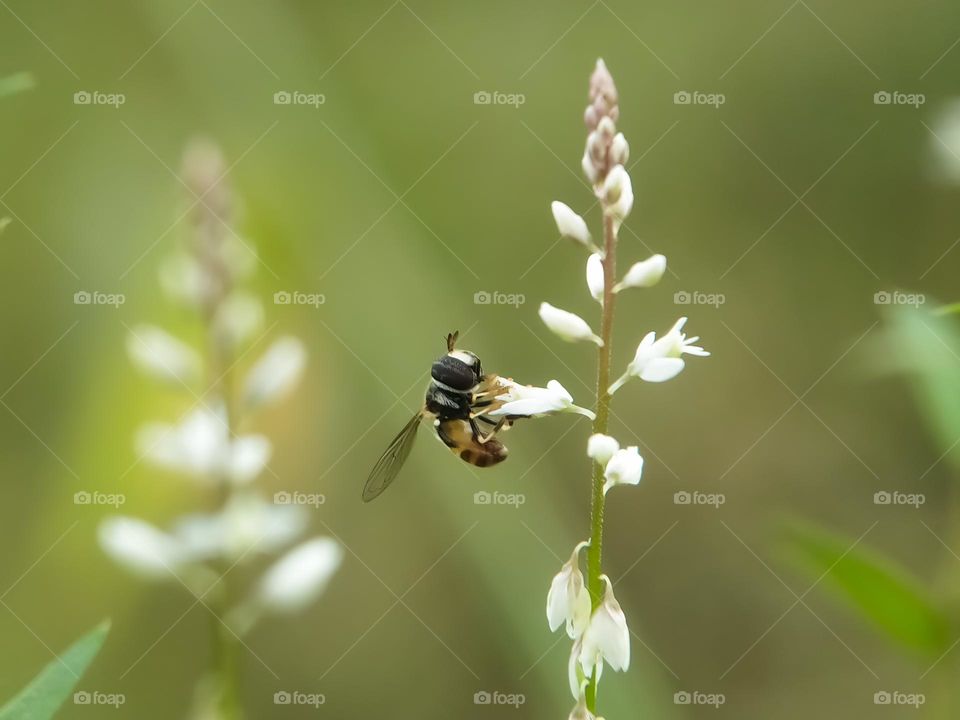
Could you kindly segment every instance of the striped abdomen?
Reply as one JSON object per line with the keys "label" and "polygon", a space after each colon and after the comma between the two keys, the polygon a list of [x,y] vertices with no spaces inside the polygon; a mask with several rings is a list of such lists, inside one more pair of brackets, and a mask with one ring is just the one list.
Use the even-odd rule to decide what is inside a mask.
{"label": "striped abdomen", "polygon": [[493,438],[484,443],[480,443],[476,438],[468,421],[460,419],[449,419],[440,421],[436,426],[436,430],[439,437],[460,459],[478,467],[488,467],[499,463],[507,458],[508,450],[499,440]]}

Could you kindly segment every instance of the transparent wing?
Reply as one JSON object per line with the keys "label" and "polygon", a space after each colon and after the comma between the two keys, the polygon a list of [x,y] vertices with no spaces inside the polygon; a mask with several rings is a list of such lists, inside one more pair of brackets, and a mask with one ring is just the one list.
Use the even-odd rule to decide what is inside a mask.
{"label": "transparent wing", "polygon": [[422,416],[422,412],[418,412],[391,442],[372,470],[363,488],[362,498],[364,502],[368,502],[379,496],[394,480],[409,455],[414,443]]}

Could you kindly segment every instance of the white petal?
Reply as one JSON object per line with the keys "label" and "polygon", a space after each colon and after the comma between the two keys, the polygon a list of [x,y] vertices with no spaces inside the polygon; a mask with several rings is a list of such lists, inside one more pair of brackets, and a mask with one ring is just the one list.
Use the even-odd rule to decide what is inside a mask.
{"label": "white petal", "polygon": [[591,296],[596,300],[602,304],[604,293],[604,269],[601,256],[597,253],[592,253],[588,259],[586,266],[586,280]]}
{"label": "white petal", "polygon": [[666,257],[660,254],[656,254],[641,262],[636,263],[630,267],[623,279],[617,286],[617,290],[633,287],[647,288],[657,284],[665,273],[666,267]]}
{"label": "white petal", "polygon": [[199,354],[191,347],[157,326],[141,325],[134,328],[127,337],[126,347],[131,360],[140,370],[160,380],[176,384],[191,385],[196,383],[200,375],[201,362]]}
{"label": "white petal", "polygon": [[175,472],[179,472],[210,481],[216,480],[212,476],[222,471],[228,453],[226,421],[222,411],[215,412],[205,407],[200,407],[193,411],[177,425],[155,423],[144,426],[137,435],[138,452],[147,460],[160,467]]}
{"label": "white petal", "polygon": [[629,145],[622,133],[617,133],[611,142],[610,155],[611,161],[616,164],[625,165],[629,157]]}
{"label": "white petal", "polygon": [[588,441],[587,455],[603,466],[607,463],[620,448],[618,441],[614,438],[608,435],[598,433],[591,436]]}
{"label": "white petal", "polygon": [[606,465],[605,474],[604,494],[615,485],[624,484],[637,485],[641,479],[644,459],[640,456],[636,445],[617,451]]}
{"label": "white petal", "polygon": [[238,438],[231,444],[228,472],[231,479],[238,484],[246,484],[259,476],[268,463],[272,454],[272,445],[267,437],[261,435],[246,435]]}
{"label": "white petal", "polygon": [[264,314],[261,302],[255,296],[242,292],[233,292],[221,305],[214,320],[214,328],[219,337],[232,348],[236,348],[253,339],[262,326]]}
{"label": "white petal", "polygon": [[591,237],[585,221],[567,205],[555,200],[551,205],[552,213],[561,236],[572,239],[582,245],[590,248],[591,242]]}
{"label": "white petal", "polygon": [[116,516],[105,519],[98,528],[98,539],[101,547],[107,555],[129,570],[144,577],[153,579],[170,577],[181,561],[181,556],[174,538],[142,520],[123,516]]}
{"label": "white petal", "polygon": [[644,367],[639,376],[643,380],[649,382],[663,382],[671,379],[680,373],[683,369],[685,365],[684,361],[679,358],[653,358]]}
{"label": "white petal", "polygon": [[566,622],[568,614],[567,587],[570,577],[570,569],[565,565],[553,579],[547,597],[546,613],[550,630],[554,632]]}
{"label": "white petal", "polygon": [[599,345],[603,344],[601,339],[595,335],[586,321],[574,314],[555,307],[545,302],[540,305],[539,315],[547,327],[559,337],[569,342],[587,340],[592,341]]}
{"label": "white petal", "polygon": [[288,336],[276,340],[252,368],[247,376],[244,389],[244,402],[248,407],[253,408],[273,401],[281,397],[292,389],[298,381],[306,361],[306,352],[302,343],[296,338]]}
{"label": "white petal", "polygon": [[260,582],[260,599],[267,608],[277,611],[292,612],[307,606],[323,592],[330,578],[342,563],[343,551],[339,543],[329,538],[315,538],[294,548],[266,571]]}
{"label": "white petal", "polygon": [[181,545],[190,556],[197,559],[236,558],[252,552],[271,553],[281,548],[302,534],[307,524],[306,509],[297,505],[274,505],[247,491],[235,495],[219,512],[183,516],[175,527],[174,533]]}
{"label": "white petal", "polygon": [[568,662],[568,680],[571,693],[575,699],[579,699],[581,688],[580,680],[578,674],[578,668],[582,647],[582,638],[574,642]]}
{"label": "white petal", "polygon": [[583,638],[583,650],[581,656],[581,664],[585,659],[589,663],[592,658],[598,655],[615,670],[624,671],[629,667],[630,653],[630,638],[625,616],[614,596],[610,580],[603,575],[607,587],[604,599],[600,605],[594,612]]}
{"label": "white petal", "polygon": [[621,221],[627,217],[631,211],[634,199],[631,180],[627,172],[622,165],[616,165],[608,174],[604,182],[603,195],[607,210],[614,217]]}

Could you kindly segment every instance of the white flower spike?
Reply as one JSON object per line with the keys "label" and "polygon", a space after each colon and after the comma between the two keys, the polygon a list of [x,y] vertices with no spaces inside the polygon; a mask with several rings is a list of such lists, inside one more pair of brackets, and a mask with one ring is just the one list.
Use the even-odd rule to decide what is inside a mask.
{"label": "white flower spike", "polygon": [[605,472],[605,483],[603,489],[604,495],[612,486],[624,484],[637,485],[641,479],[644,461],[635,445],[616,451],[606,465]]}
{"label": "white flower spike", "polygon": [[667,262],[665,256],[656,254],[646,260],[632,265],[624,276],[623,280],[614,287],[614,292],[633,287],[648,288],[657,284],[665,273]]}
{"label": "white flower spike", "polygon": [[637,349],[634,360],[629,364],[626,372],[609,388],[608,393],[613,394],[632,377],[637,377],[647,382],[662,382],[671,379],[681,372],[685,365],[681,355],[688,354],[704,357],[711,355],[702,348],[693,344],[698,341],[700,337],[687,338],[681,331],[687,319],[683,317],[678,320],[668,333],[658,340],[652,331],[644,337]]}
{"label": "white flower spike", "polygon": [[594,247],[587,225],[583,218],[562,202],[555,201],[551,202],[551,210],[559,232],[562,237],[568,238],[589,249]]}
{"label": "white flower spike", "polygon": [[620,448],[618,441],[614,438],[608,435],[598,433],[591,436],[588,441],[588,446],[587,450],[588,456],[600,464],[605,466]]}
{"label": "white flower spike", "polygon": [[588,288],[592,297],[598,302],[603,304],[604,292],[604,281],[605,273],[601,255],[598,253],[592,253],[588,259],[586,266],[586,279]]}
{"label": "white flower spike", "polygon": [[615,218],[618,222],[622,222],[629,214],[632,209],[634,198],[631,179],[622,165],[617,165],[611,169],[605,180],[601,191],[607,212]]}
{"label": "white flower spike", "polygon": [[583,633],[591,613],[591,602],[589,592],[585,586],[584,579],[579,567],[579,556],[582,549],[590,544],[588,540],[576,545],[570,558],[562,567],[559,573],[554,577],[547,595],[546,613],[550,630],[555,631],[565,623],[568,636],[574,640]]}
{"label": "white flower spike", "polygon": [[592,420],[595,416],[592,411],[573,404],[571,395],[558,381],[552,380],[543,388],[520,384],[502,377],[499,383],[506,388],[505,392],[495,397],[504,404],[488,412],[482,413],[488,417],[495,418],[509,416],[535,417],[558,412],[570,412],[584,415]]}
{"label": "white flower spike", "polygon": [[594,342],[599,346],[603,346],[603,340],[593,332],[588,323],[575,314],[563,310],[544,302],[540,304],[539,312],[540,318],[551,331],[562,339],[569,342],[586,341]]}
{"label": "white flower spike", "polygon": [[580,654],[580,663],[584,673],[588,677],[592,674],[594,667],[605,662],[616,671],[628,670],[630,658],[630,638],[625,616],[614,595],[611,582],[606,575],[601,575],[607,587],[603,600],[593,613],[582,638],[582,646]]}

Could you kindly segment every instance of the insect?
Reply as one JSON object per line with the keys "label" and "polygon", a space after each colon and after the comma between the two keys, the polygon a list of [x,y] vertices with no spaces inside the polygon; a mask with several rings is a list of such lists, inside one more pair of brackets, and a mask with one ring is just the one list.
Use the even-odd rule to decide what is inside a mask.
{"label": "insect", "polygon": [[394,480],[411,452],[421,420],[432,419],[435,431],[440,440],[461,459],[478,467],[489,467],[505,460],[509,451],[496,437],[500,431],[509,428],[515,418],[508,416],[495,420],[483,415],[497,406],[497,396],[505,392],[498,375],[483,375],[480,359],[472,352],[455,348],[459,332],[446,335],[447,353],[434,362],[431,369],[431,382],[427,390],[424,405],[409,421],[389,445],[372,470],[364,486],[362,497],[365,503],[379,496]]}

